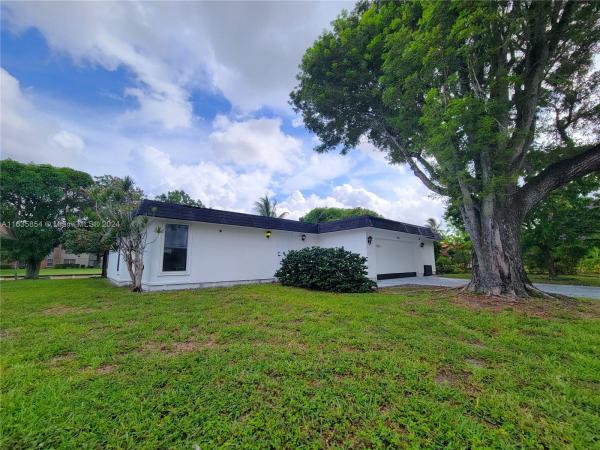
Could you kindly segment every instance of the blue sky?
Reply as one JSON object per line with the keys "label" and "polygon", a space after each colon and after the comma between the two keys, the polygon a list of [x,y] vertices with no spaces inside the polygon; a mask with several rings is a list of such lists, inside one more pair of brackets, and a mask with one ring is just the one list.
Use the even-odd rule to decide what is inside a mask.
{"label": "blue sky", "polygon": [[353,5],[347,2],[142,2],[112,3],[103,2],[4,2],[2,8],[2,157],[72,167],[95,174],[131,175],[150,197],[168,190],[183,189],[211,207],[250,212],[255,199],[268,191],[294,219],[316,206],[369,207],[390,218],[421,224],[429,217],[442,217],[443,199],[433,197],[405,167],[388,165],[384,155],[366,141],[347,156],[332,153],[321,155],[312,150],[317,141],[287,103],[302,54],[343,8]]}

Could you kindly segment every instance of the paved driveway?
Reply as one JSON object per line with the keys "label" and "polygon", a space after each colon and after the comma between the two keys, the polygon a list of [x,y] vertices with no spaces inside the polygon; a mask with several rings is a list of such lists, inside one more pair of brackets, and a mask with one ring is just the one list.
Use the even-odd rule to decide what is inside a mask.
{"label": "paved driveway", "polygon": [[[447,278],[435,276],[427,277],[411,277],[378,281],[378,287],[388,287],[406,285],[438,286],[443,287],[460,287],[466,285],[469,280],[463,279]],[[534,286],[543,291],[550,293],[559,294],[574,297],[600,299],[600,288],[596,287],[565,285],[534,283]]]}

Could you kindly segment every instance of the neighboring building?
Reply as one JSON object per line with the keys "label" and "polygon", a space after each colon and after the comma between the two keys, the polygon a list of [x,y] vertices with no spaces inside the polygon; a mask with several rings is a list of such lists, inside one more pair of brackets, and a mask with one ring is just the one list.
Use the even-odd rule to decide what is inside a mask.
{"label": "neighboring building", "polygon": [[[144,199],[138,212],[150,216],[142,285],[144,290],[158,290],[192,288],[272,281],[286,251],[310,246],[341,247],[367,257],[368,274],[371,279],[387,279],[435,274],[434,241],[441,239],[432,229],[389,220],[367,216],[317,224],[152,201]],[[130,277],[119,252],[110,252],[108,264],[108,278],[116,285],[130,284]],[[156,234],[157,225],[162,230]]]}
{"label": "neighboring building", "polygon": [[87,267],[101,267],[101,258],[94,254],[89,253],[85,253],[78,255],[66,252],[59,244],[42,262],[41,268],[48,268],[63,264],[69,264]]}

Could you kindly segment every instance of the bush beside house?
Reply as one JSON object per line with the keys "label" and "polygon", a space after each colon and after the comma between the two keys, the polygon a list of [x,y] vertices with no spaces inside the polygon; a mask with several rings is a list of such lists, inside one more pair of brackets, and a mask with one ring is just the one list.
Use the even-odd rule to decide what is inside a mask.
{"label": "bush beside house", "polygon": [[329,248],[311,247],[299,250],[293,250],[287,253],[282,261],[281,266],[275,275],[283,285],[333,292],[369,292],[376,289],[376,283],[367,276],[366,258],[358,254],[348,251],[343,248]]}

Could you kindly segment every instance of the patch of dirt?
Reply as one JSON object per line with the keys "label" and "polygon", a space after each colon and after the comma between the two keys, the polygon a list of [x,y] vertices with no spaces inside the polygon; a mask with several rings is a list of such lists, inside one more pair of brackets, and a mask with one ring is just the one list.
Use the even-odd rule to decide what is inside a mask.
{"label": "patch of dirt", "polygon": [[204,348],[215,348],[219,346],[214,335],[210,335],[205,341],[188,340],[188,341],[175,342],[171,344],[152,342],[147,343],[141,346],[137,351],[145,354],[151,353],[160,352],[166,355],[178,355],[195,351]]}
{"label": "patch of dirt", "polygon": [[397,433],[402,434],[406,434],[406,428],[400,423],[396,422],[391,419],[389,419],[385,421],[385,423],[386,427],[391,430],[395,431]]}
{"label": "patch of dirt", "polygon": [[44,310],[43,309],[42,313],[47,316],[57,316],[76,313],[92,313],[98,310],[91,308],[71,307],[62,305],[58,305]]}
{"label": "patch of dirt", "polygon": [[172,352],[176,354],[186,353],[192,351],[196,350],[199,346],[200,345],[196,342],[192,341],[189,341],[185,342],[177,342],[173,344],[172,348]]}
{"label": "patch of dirt", "polygon": [[56,367],[61,365],[66,362],[69,362],[75,360],[76,355],[71,352],[63,354],[59,355],[58,355],[48,360],[48,365],[52,367]]}
{"label": "patch of dirt", "polygon": [[0,329],[0,339],[8,339],[13,338],[16,334],[14,330]]}
{"label": "patch of dirt", "polygon": [[450,372],[443,370],[439,372],[438,373],[434,379],[435,382],[439,384],[457,384],[459,379],[458,376]]}
{"label": "patch of dirt", "polygon": [[299,342],[295,340],[289,340],[291,341],[287,342],[287,346],[295,352],[298,353],[304,353],[308,349],[308,345],[302,342]]}
{"label": "patch of dirt", "polygon": [[484,368],[486,367],[486,363],[483,361],[479,359],[473,358],[466,358],[465,361],[469,364],[480,368]]}
{"label": "patch of dirt", "polygon": [[600,302],[584,301],[575,299],[565,298],[558,299],[540,298],[521,299],[506,297],[500,297],[481,295],[461,291],[457,291],[455,294],[449,297],[453,303],[472,309],[496,312],[511,311],[522,313],[529,316],[533,316],[546,319],[559,317],[570,318],[600,318]]}
{"label": "patch of dirt", "polygon": [[473,347],[479,349],[484,349],[485,347],[485,346],[481,341],[477,340],[467,342]]}
{"label": "patch of dirt", "polygon": [[379,413],[385,415],[389,414],[390,410],[391,412],[392,407],[390,404],[384,403],[386,404],[382,404],[379,408]]}
{"label": "patch of dirt", "polygon": [[480,395],[479,388],[470,382],[470,374],[467,372],[454,372],[444,368],[438,370],[438,372],[434,379],[437,384],[449,386],[462,390],[472,397],[476,397]]}
{"label": "patch of dirt", "polygon": [[117,366],[115,365],[102,365],[96,369],[95,372],[98,374],[109,374],[114,372],[117,368]]}

